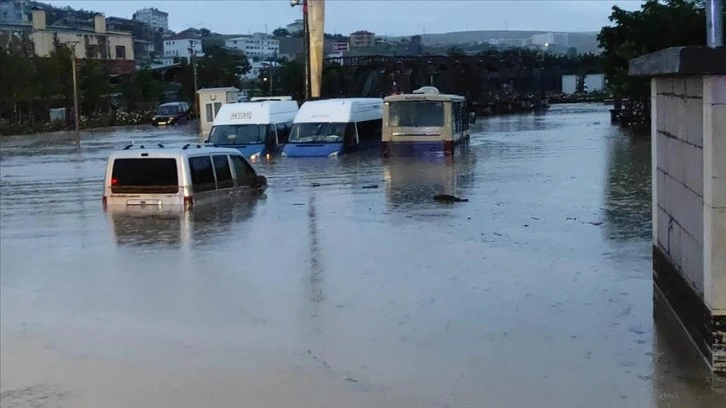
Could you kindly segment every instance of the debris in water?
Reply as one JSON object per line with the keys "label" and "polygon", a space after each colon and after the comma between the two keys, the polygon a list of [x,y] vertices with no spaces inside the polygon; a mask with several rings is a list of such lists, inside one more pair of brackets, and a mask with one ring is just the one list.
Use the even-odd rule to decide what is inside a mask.
{"label": "debris in water", "polygon": [[468,199],[463,199],[452,195],[444,194],[438,194],[433,197],[434,200],[441,202],[451,203],[454,202],[468,202]]}
{"label": "debris in water", "polygon": [[312,187],[318,187],[322,185],[319,183],[312,183]]}
{"label": "debris in water", "polygon": [[343,377],[343,380],[356,383],[359,381],[355,379],[350,377]]}
{"label": "debris in water", "polygon": [[378,187],[379,186],[375,184],[373,185],[368,185],[361,187],[364,189],[377,189]]}

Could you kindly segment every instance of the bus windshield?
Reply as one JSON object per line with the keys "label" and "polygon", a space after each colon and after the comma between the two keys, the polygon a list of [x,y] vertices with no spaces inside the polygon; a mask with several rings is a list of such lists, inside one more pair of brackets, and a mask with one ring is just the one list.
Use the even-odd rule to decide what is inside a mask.
{"label": "bus windshield", "polygon": [[444,124],[444,102],[434,101],[402,101],[400,102],[391,102],[389,108],[390,126],[395,127],[442,127]]}
{"label": "bus windshield", "polygon": [[293,125],[288,142],[295,143],[318,142],[327,142],[334,143],[343,141],[344,133],[347,123],[297,123]]}
{"label": "bus windshield", "polygon": [[218,125],[213,127],[210,133],[209,142],[218,145],[230,145],[259,144],[264,143],[268,132],[272,132],[271,126],[267,124],[242,124],[240,125]]}

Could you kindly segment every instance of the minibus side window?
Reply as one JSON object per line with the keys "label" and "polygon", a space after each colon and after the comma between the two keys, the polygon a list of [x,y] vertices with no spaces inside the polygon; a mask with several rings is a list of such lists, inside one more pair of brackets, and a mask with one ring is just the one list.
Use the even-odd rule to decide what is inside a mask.
{"label": "minibus side window", "polygon": [[286,144],[288,141],[290,127],[291,126],[286,123],[277,123],[276,126],[278,138],[278,143],[281,144]]}
{"label": "minibus side window", "polygon": [[382,125],[383,127],[382,119],[376,119],[357,123],[358,132],[358,136],[359,140],[380,140],[382,136]]}
{"label": "minibus side window", "polygon": [[359,143],[358,136],[356,133],[356,124],[353,122],[346,124],[345,134],[344,136],[345,144],[349,146],[355,146]]}
{"label": "minibus side window", "polygon": [[248,186],[252,184],[256,179],[256,173],[248,163],[242,157],[235,155],[231,156],[233,166],[235,171],[237,186]]}
{"label": "minibus side window", "polygon": [[217,180],[217,188],[219,189],[232,188],[234,185],[227,155],[214,155],[213,159]]}
{"label": "minibus side window", "polygon": [[193,192],[202,192],[215,190],[216,186],[211,160],[209,156],[202,156],[198,157],[189,157],[189,164],[192,181],[192,188]]}

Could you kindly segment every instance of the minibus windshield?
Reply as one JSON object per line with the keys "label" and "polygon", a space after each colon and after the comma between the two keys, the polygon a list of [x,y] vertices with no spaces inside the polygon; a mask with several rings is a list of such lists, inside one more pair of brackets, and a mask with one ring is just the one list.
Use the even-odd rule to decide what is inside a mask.
{"label": "minibus windshield", "polygon": [[213,127],[210,133],[209,142],[218,145],[260,144],[265,142],[267,133],[271,131],[271,126],[267,124],[242,124],[238,125],[218,125]]}
{"label": "minibus windshield", "polygon": [[323,142],[329,142],[334,143],[343,141],[344,132],[346,127],[346,123],[297,123],[293,125],[289,139],[290,143]]}

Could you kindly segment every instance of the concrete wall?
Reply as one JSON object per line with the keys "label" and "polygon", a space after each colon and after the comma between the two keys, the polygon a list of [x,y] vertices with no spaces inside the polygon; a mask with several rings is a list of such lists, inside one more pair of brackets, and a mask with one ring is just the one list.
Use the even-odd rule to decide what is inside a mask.
{"label": "concrete wall", "polygon": [[661,262],[655,273],[665,277],[657,278],[669,293],[671,302],[697,344],[705,353],[715,372],[726,373],[726,75],[657,77],[651,81],[653,152],[653,242],[700,301],[701,307],[686,300],[689,296],[681,289],[674,289],[673,284]]}
{"label": "concrete wall", "polygon": [[653,144],[654,152],[653,181],[654,201],[653,218],[654,243],[668,254],[673,264],[696,292],[704,300],[703,247],[703,233],[704,227],[703,214],[703,81],[699,78],[678,78],[660,77],[653,80],[651,89],[655,94],[655,116],[652,123],[656,126],[656,138]]}
{"label": "concrete wall", "polygon": [[584,83],[587,88],[587,92],[598,91],[603,90],[605,86],[604,74],[588,74],[585,78]]}
{"label": "concrete wall", "polygon": [[713,313],[726,315],[726,75],[703,77],[704,104],[704,215],[705,267],[711,272],[707,277],[705,284],[710,289],[707,293],[706,302],[711,308]]}
{"label": "concrete wall", "polygon": [[562,81],[561,92],[564,94],[574,94],[576,91],[576,87],[577,79],[576,75],[562,75]]}

